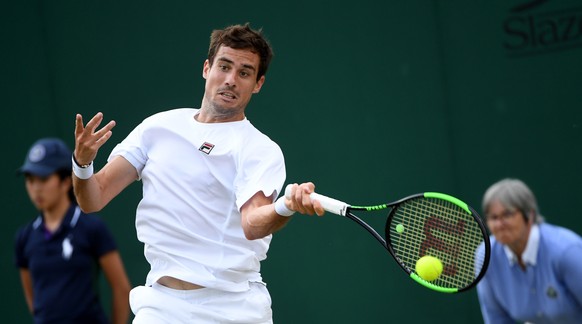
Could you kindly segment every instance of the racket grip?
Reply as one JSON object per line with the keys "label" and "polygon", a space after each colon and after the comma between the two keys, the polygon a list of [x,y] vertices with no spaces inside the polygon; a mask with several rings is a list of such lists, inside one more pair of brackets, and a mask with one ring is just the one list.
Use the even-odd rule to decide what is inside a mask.
{"label": "racket grip", "polygon": [[[345,216],[347,209],[350,205],[346,203],[336,199],[334,199],[314,192],[310,194],[311,201],[315,200],[319,201],[323,208],[327,211],[341,216]],[[285,195],[287,199],[291,199],[291,191],[292,185],[290,184],[286,186]]]}

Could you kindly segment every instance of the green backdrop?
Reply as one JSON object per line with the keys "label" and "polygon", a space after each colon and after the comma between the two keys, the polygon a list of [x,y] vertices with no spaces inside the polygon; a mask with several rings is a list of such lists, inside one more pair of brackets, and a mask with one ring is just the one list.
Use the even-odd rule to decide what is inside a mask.
{"label": "green backdrop", "polygon": [[[262,91],[254,97],[246,113],[251,122],[280,144],[286,156],[289,182],[315,181],[318,191],[357,204],[369,204],[396,199],[420,191],[441,191],[459,197],[479,210],[482,193],[492,183],[506,176],[521,178],[531,186],[548,221],[582,232],[582,223],[575,205],[581,193],[582,131],[582,10],[576,0],[534,2],[530,1],[333,1],[206,1],[23,1],[4,2],[0,15],[0,101],[3,117],[0,140],[2,154],[4,223],[0,230],[0,273],[4,279],[4,300],[0,305],[3,323],[23,323],[29,320],[16,269],[13,264],[13,239],[16,229],[36,215],[24,191],[23,178],[15,175],[30,145],[39,137],[60,136],[72,146],[75,112],[89,118],[99,111],[118,122],[113,137],[103,148],[95,164],[102,167],[110,150],[130,132],[142,119],[158,111],[179,107],[199,107],[203,90],[202,67],[212,29],[249,21],[253,27],[263,27],[276,53]],[[297,216],[285,229],[276,234],[262,271],[273,298],[275,323],[427,323],[474,323],[482,321],[475,291],[457,295],[445,295],[427,290],[406,278],[396,264],[366,232],[348,220],[331,215],[322,218]],[[142,246],[135,237],[134,213],[142,185],[136,182],[100,213],[116,236],[132,285],[142,284],[148,269]],[[109,303],[107,285],[102,283],[103,299]],[[381,228],[382,219],[370,222]]]}

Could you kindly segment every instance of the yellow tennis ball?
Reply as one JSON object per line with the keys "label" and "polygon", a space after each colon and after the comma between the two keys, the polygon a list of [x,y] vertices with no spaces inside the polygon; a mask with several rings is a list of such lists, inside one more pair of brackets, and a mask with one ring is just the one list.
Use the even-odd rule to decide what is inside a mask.
{"label": "yellow tennis ball", "polygon": [[441,274],[443,270],[443,266],[441,261],[437,257],[426,255],[417,260],[415,269],[417,274],[423,279],[430,282],[436,280]]}
{"label": "yellow tennis ball", "polygon": [[398,233],[403,233],[404,231],[404,226],[402,224],[398,224],[398,226],[397,224],[395,228],[397,232]]}

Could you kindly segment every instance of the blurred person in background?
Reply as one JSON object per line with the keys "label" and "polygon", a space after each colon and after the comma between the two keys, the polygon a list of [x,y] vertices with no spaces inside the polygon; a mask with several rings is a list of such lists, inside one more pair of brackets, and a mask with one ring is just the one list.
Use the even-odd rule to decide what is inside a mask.
{"label": "blurred person in background", "polygon": [[[113,237],[103,221],[96,214],[84,214],[78,206],[73,193],[71,151],[62,140],[54,138],[43,138],[34,143],[27,155],[23,166],[19,169],[19,173],[24,174],[26,190],[31,201],[39,212],[35,218],[17,232],[15,244],[15,261],[20,273],[25,299],[35,323],[81,324],[96,323],[126,323],[129,315],[129,306],[128,297],[131,287]],[[112,311],[111,320],[108,319],[99,299],[99,275],[101,269],[112,291]]]}
{"label": "blurred person in background", "polygon": [[477,287],[484,323],[496,324],[523,322],[539,323],[582,324],[582,238],[571,230],[544,222],[533,193],[525,183],[517,179],[504,179],[489,187],[483,196],[482,209],[491,233],[491,260],[487,273]]}

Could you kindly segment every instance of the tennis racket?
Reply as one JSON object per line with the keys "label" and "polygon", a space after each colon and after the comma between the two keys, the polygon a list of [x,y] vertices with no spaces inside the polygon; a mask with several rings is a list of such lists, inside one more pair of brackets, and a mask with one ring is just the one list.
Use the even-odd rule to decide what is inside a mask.
{"label": "tennis racket", "polygon": [[[363,227],[385,247],[399,265],[413,280],[426,287],[444,293],[456,293],[466,291],[475,286],[484,275],[489,264],[490,252],[490,243],[488,234],[480,217],[470,206],[456,198],[442,193],[426,192],[409,196],[394,202],[371,206],[356,206],[316,193],[310,195],[310,199],[319,201],[326,211],[349,218]],[[354,211],[368,212],[385,210],[390,209],[385,226],[385,238],[360,218],[353,214]],[[423,279],[416,269],[417,261],[426,256],[436,257],[440,262],[441,268],[440,274],[435,278]],[[289,200],[291,195],[291,185],[287,185],[285,195]]]}

